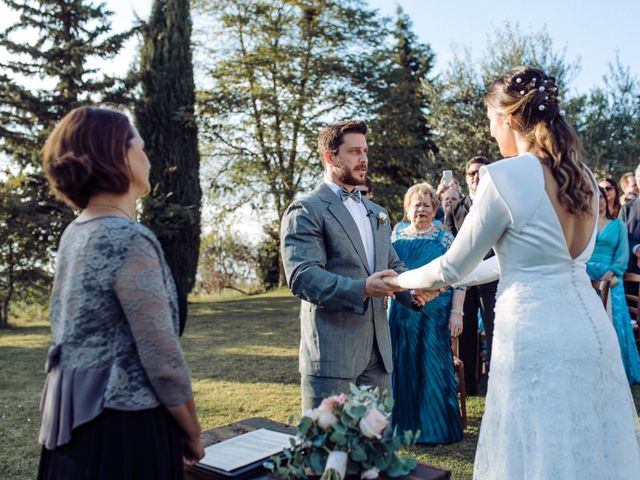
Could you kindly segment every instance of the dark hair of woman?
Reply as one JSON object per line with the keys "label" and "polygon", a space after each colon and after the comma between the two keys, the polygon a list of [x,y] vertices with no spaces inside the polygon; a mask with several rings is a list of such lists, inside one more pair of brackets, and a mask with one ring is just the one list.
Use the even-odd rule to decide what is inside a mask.
{"label": "dark hair of woman", "polygon": [[613,220],[614,218],[610,211],[608,203],[607,198],[606,192],[604,188],[599,186],[600,195],[604,198],[605,202],[605,218],[610,219],[608,220]]}
{"label": "dark hair of woman", "polygon": [[91,196],[98,192],[109,192],[118,194],[127,193],[130,182],[130,171],[125,159],[126,152],[129,147],[129,143],[134,136],[133,130],[128,118],[124,114],[104,108],[82,107],[73,110],[60,121],[47,140],[42,151],[44,170],[50,182],[52,190],[55,196],[74,208],[85,208]]}
{"label": "dark hair of woman", "polygon": [[510,70],[491,85],[485,98],[486,105],[509,118],[511,127],[523,135],[530,145],[530,151],[549,167],[553,176],[558,184],[558,201],[571,213],[585,218],[591,214],[591,201],[593,193],[591,178],[582,163],[583,152],[575,132],[565,119],[559,104],[560,100],[558,88],[554,77],[546,75],[541,69],[523,66],[519,66]]}
{"label": "dark hair of woman", "polygon": [[[615,195],[612,204],[614,210],[610,212],[612,216],[617,216],[620,206],[620,199],[618,185],[612,178],[608,178],[603,179],[611,186],[613,190]],[[608,195],[604,196],[607,200],[607,204],[609,204]],[[609,205],[608,206],[609,209]]]}

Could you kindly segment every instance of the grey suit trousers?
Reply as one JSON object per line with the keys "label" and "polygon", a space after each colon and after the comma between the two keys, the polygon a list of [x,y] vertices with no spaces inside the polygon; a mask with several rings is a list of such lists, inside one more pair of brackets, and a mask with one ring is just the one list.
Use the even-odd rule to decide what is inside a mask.
{"label": "grey suit trousers", "polygon": [[376,342],[374,342],[374,346],[372,350],[371,359],[365,370],[358,377],[347,378],[343,378],[309,375],[301,374],[302,408],[303,413],[310,409],[318,407],[324,398],[333,394],[346,393],[350,392],[350,383],[360,386],[368,385],[379,388],[381,392],[386,391],[392,394],[392,388],[391,375],[386,371]]}

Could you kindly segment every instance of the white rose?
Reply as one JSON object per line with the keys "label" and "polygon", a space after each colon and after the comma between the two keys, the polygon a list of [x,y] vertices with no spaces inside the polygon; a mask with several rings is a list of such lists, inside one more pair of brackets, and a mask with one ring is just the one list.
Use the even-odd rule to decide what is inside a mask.
{"label": "white rose", "polygon": [[318,409],[310,409],[305,412],[304,411],[303,417],[307,417],[312,419],[313,421],[317,421],[320,413]]}
{"label": "white rose", "polygon": [[360,477],[361,479],[372,480],[378,478],[380,470],[376,467],[372,467],[372,468],[367,470],[363,472],[362,473]]}
{"label": "white rose", "polygon": [[382,431],[387,427],[388,423],[387,417],[376,408],[369,408],[359,422],[359,428],[363,435],[368,438],[375,438],[380,439]]}
{"label": "white rose", "polygon": [[339,419],[332,413],[327,411],[320,411],[317,422],[320,427],[324,430],[327,430],[333,426]]}

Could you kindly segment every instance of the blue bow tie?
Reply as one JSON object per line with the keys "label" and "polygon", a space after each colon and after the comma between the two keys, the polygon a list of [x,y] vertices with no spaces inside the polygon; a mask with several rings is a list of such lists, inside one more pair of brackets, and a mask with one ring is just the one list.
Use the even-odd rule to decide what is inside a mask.
{"label": "blue bow tie", "polygon": [[355,187],[354,187],[352,191],[350,193],[345,187],[341,187],[339,193],[340,197],[343,202],[350,198],[356,202],[361,204],[361,193],[359,189]]}

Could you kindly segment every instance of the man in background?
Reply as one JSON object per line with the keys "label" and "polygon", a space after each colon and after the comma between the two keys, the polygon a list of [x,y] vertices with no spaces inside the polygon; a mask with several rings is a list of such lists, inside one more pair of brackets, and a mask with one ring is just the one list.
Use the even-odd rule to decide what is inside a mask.
{"label": "man in background", "polygon": [[[466,393],[470,395],[476,395],[478,390],[477,362],[479,354],[478,349],[478,315],[481,314],[485,329],[485,337],[487,345],[487,362],[490,361],[494,324],[494,316],[495,300],[498,281],[467,288],[463,310],[464,314],[464,326],[463,331],[459,338],[459,352],[465,368]],[[444,226],[455,236],[462,226],[471,207],[480,181],[479,172],[481,167],[490,163],[489,159],[483,156],[476,156],[469,160],[466,169],[466,181],[469,192],[468,196],[463,196],[458,200],[450,203],[444,210],[445,217]],[[494,255],[492,249],[484,258],[488,258]]]}

